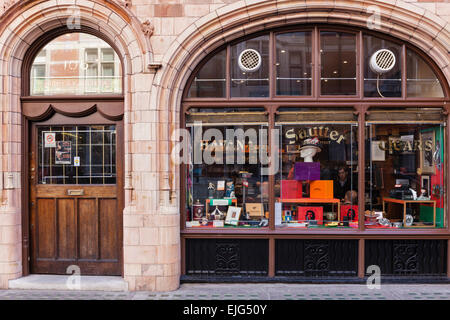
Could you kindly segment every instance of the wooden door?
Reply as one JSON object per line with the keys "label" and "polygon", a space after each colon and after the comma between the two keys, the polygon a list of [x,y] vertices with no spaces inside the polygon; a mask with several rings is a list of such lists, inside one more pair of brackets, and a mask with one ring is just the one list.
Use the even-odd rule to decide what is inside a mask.
{"label": "wooden door", "polygon": [[72,265],[78,266],[82,275],[120,275],[122,268],[122,225],[121,168],[121,148],[117,148],[117,141],[121,141],[121,124],[113,123],[98,125],[83,125],[70,121],[74,124],[65,125],[43,124],[35,123],[31,125],[29,170],[30,174],[30,195],[31,273],[44,274],[67,274],[67,268]]}

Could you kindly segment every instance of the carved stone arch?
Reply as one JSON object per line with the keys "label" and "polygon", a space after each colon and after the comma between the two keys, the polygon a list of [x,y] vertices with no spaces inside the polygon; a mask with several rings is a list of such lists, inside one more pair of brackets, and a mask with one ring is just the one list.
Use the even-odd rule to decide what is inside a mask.
{"label": "carved stone arch", "polygon": [[[442,71],[446,96],[449,97],[450,59],[448,52],[448,43],[450,43],[450,26],[447,22],[425,9],[400,0],[394,2],[387,0],[365,0],[345,1],[337,0],[333,3],[317,1],[291,0],[242,0],[220,8],[197,20],[178,36],[167,51],[162,60],[163,70],[156,75],[152,92],[152,99],[159,107],[162,118],[168,118],[167,132],[161,134],[170,137],[170,130],[179,127],[179,115],[184,86],[196,65],[208,54],[225,43],[249,34],[282,26],[298,24],[339,24],[367,29],[370,20],[374,13],[379,14],[381,25],[376,25],[376,31],[387,34],[410,43],[425,52]],[[162,186],[161,201],[165,206],[178,206],[176,195],[179,189],[178,166],[172,164],[169,157],[161,151],[171,149],[172,140],[160,141],[160,162],[161,173],[160,182]]]}

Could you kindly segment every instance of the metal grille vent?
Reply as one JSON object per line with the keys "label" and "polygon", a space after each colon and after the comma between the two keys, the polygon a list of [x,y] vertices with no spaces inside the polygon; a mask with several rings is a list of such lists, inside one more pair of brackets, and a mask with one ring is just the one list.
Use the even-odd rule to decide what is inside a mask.
{"label": "metal grille vent", "polygon": [[256,71],[260,68],[262,60],[261,56],[259,52],[253,49],[247,49],[243,51],[242,51],[238,59],[238,63],[241,70],[247,72],[252,72]]}
{"label": "metal grille vent", "polygon": [[378,74],[382,74],[387,72],[391,70],[395,66],[396,60],[395,56],[393,52],[387,49],[382,49],[377,51],[371,56],[370,61],[370,67],[374,72]]}

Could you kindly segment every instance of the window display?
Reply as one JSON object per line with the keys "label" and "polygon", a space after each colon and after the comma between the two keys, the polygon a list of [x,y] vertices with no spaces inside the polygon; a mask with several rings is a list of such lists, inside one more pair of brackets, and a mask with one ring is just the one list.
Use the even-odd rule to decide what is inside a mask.
{"label": "window display", "polygon": [[[366,228],[423,228],[444,227],[444,200],[445,196],[443,192],[444,180],[444,124],[438,120],[397,122],[395,118],[424,118],[421,114],[425,110],[415,113],[410,110],[404,110],[403,117],[401,112],[389,112],[389,116],[395,120],[388,123],[379,122],[371,123],[367,126],[367,137],[366,178],[368,182],[366,189],[366,201],[365,222]],[[428,118],[439,117],[439,110],[429,109]],[[376,110],[371,118],[382,117],[385,112],[380,111],[378,116]]]}
{"label": "window display", "polygon": [[[406,42],[374,31],[336,28],[324,25],[305,25],[264,31],[234,40],[217,49],[196,66],[185,91],[181,121],[189,132],[191,162],[183,167],[183,226],[218,230],[247,228],[249,232],[262,233],[261,229],[283,233],[306,233],[333,228],[347,232],[382,229],[446,228],[446,214],[445,140],[447,135],[443,113],[448,91],[442,73],[426,55]],[[273,171],[262,173],[275,162],[276,166]]]}
{"label": "window display", "polygon": [[[268,176],[261,170],[264,165],[263,153],[267,151],[267,126],[265,112],[254,110],[238,110],[232,114],[232,119],[227,123],[223,122],[231,114],[225,110],[216,110],[201,109],[191,112],[187,126],[191,133],[192,163],[187,166],[187,187],[186,191],[187,221],[186,225],[190,227],[201,226],[214,228],[219,227],[231,228],[235,227],[250,228],[267,227],[269,214],[268,201]],[[235,120],[246,116],[249,122],[239,122]]]}
{"label": "window display", "polygon": [[[356,124],[352,119],[354,114],[345,112],[345,108],[341,109],[339,115],[333,117],[346,120],[341,121],[335,121],[326,120],[335,110],[323,111],[301,108],[296,111],[280,111],[277,124],[281,131],[280,172],[276,177],[275,188],[276,204],[275,208],[276,226],[282,227],[322,228],[331,227],[358,227],[357,212],[357,153]],[[321,121],[307,122],[308,118],[314,118]]]}

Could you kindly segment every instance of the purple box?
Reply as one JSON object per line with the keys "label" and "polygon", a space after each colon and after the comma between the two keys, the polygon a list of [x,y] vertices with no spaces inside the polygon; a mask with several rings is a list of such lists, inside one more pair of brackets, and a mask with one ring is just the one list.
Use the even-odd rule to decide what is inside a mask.
{"label": "purple box", "polygon": [[296,162],[295,165],[295,180],[303,181],[308,180],[320,180],[320,162]]}

